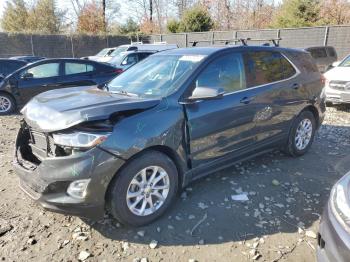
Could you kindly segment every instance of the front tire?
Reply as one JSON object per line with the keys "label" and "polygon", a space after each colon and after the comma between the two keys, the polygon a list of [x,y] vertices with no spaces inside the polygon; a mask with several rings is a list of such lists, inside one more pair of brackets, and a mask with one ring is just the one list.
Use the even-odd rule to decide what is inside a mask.
{"label": "front tire", "polygon": [[122,170],[112,182],[108,195],[108,202],[110,211],[113,217],[123,224],[131,226],[142,226],[150,223],[161,216],[167,210],[174,200],[178,189],[178,174],[176,166],[168,156],[156,151],[147,151],[139,156],[131,160]]}
{"label": "front tire", "polygon": [[310,148],[313,142],[316,129],[316,123],[315,118],[312,112],[308,111],[303,111],[295,120],[291,128],[289,136],[287,145],[284,151],[288,154],[294,157],[301,156],[305,154]]}
{"label": "front tire", "polygon": [[16,108],[16,105],[14,100],[10,95],[2,93],[0,93],[0,115],[6,115],[10,114],[14,112]]}

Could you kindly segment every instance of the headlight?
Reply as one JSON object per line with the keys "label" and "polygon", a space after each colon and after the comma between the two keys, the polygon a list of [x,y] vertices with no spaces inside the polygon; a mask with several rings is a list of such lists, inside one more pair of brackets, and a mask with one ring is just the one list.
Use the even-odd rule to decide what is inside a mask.
{"label": "headlight", "polygon": [[350,205],[349,200],[350,196],[349,194],[350,180],[350,176],[346,175],[340,180],[337,183],[333,188],[331,194],[331,204],[332,210],[335,215],[340,223],[350,227]]}
{"label": "headlight", "polygon": [[53,134],[53,137],[55,144],[68,147],[79,148],[91,148],[100,144],[107,139],[107,137],[111,134],[109,133],[94,133],[78,132],[74,132],[72,133],[63,133]]}

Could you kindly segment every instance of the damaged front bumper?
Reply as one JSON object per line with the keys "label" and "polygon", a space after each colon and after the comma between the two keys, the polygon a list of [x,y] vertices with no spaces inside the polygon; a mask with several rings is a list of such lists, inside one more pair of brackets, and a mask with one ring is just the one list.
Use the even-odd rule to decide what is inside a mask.
{"label": "damaged front bumper", "polygon": [[[13,163],[15,171],[20,179],[20,187],[25,192],[33,199],[39,203],[46,209],[61,213],[94,219],[99,219],[103,217],[105,210],[105,197],[108,186],[111,180],[118,170],[124,163],[123,159],[118,158],[110,153],[97,147],[91,149],[85,152],[64,156],[48,156],[39,160],[35,158],[30,149],[28,138],[26,134],[27,130],[22,126],[17,136],[15,146],[15,155]],[[75,197],[67,193],[67,189],[71,183],[80,180],[89,180],[84,193],[84,197],[80,198]]]}

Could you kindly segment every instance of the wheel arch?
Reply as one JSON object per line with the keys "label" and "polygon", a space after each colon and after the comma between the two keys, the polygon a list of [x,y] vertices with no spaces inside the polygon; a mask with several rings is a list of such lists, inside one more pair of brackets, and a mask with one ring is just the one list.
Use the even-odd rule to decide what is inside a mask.
{"label": "wheel arch", "polygon": [[302,112],[306,111],[310,111],[314,116],[316,122],[317,128],[317,130],[320,126],[320,122],[319,113],[316,107],[312,105],[310,105],[306,107],[299,113],[299,116]]}
{"label": "wheel arch", "polygon": [[170,158],[176,167],[178,173],[179,183],[179,190],[181,190],[183,183],[184,179],[184,175],[187,171],[187,167],[183,164],[181,158],[177,152],[173,149],[167,146],[161,145],[155,145],[144,149],[135,154],[131,157],[125,161],[125,162],[118,170],[113,176],[108,185],[105,194],[105,202],[108,206],[110,199],[109,199],[111,187],[114,181],[123,170],[128,164],[130,161],[138,157],[143,154],[145,154],[150,151],[154,151],[159,152],[165,155]]}

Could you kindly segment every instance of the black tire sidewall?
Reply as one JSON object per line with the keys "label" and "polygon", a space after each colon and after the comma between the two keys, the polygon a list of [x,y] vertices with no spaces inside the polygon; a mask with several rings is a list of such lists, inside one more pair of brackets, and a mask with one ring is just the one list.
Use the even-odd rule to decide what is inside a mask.
{"label": "black tire sidewall", "polygon": [[0,115],[8,115],[14,112],[16,107],[15,102],[15,101],[10,95],[2,93],[0,93],[0,97],[6,97],[9,101],[10,99],[11,106],[9,110],[5,112],[0,112]]}
{"label": "black tire sidewall", "polygon": [[[116,176],[117,176],[112,182],[109,194],[109,206],[111,214],[120,222],[125,225],[134,226],[142,226],[150,223],[161,216],[168,208],[172,203],[177,194],[178,186],[178,174],[176,166],[171,159],[164,154],[156,151],[146,151],[139,156],[131,160]],[[149,166],[160,166],[167,172],[170,182],[170,186],[168,195],[162,206],[153,214],[146,216],[138,216],[132,213],[129,209],[126,202],[126,196],[129,185],[134,176],[140,171]]]}
{"label": "black tire sidewall", "polygon": [[[312,112],[308,111],[303,111],[295,120],[291,129],[291,130],[288,143],[288,153],[294,156],[299,156],[303,155],[309,150],[313,143],[314,138],[316,129],[316,123],[315,118]],[[296,132],[299,125],[301,121],[305,120],[303,119],[308,119],[311,121],[312,125],[312,134],[311,138],[307,147],[302,150],[297,149],[295,141]]]}

